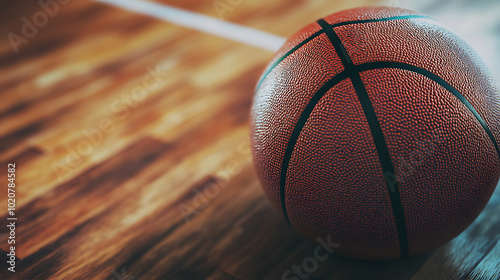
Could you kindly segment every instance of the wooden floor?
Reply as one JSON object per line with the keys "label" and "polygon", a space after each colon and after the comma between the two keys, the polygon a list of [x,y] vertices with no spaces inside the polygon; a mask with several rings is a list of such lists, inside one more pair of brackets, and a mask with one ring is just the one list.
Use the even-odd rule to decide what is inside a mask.
{"label": "wooden floor", "polygon": [[[2,185],[0,200],[1,234],[0,279],[274,279],[282,279],[284,273],[313,255],[315,246],[290,227],[265,197],[254,172],[248,145],[248,118],[254,85],[273,53],[198,32],[92,1],[66,1],[45,24],[38,1],[3,1],[0,5],[0,120],[0,181]],[[500,279],[500,187],[483,212],[466,231],[449,243],[429,253],[401,261],[381,262],[359,261],[335,255],[320,263],[309,279]],[[238,1],[164,0],[172,5],[287,37],[304,25],[327,14],[351,7],[385,3],[381,1],[286,1],[246,0]],[[498,1],[401,1],[385,2],[392,5],[412,6],[443,21],[475,47],[500,81],[500,22]],[[7,163],[16,163],[16,273],[7,270],[8,237],[7,224]],[[23,34],[24,18],[32,22],[34,15],[39,25],[12,46],[7,33]],[[213,6],[218,1],[232,7],[221,15]]]}

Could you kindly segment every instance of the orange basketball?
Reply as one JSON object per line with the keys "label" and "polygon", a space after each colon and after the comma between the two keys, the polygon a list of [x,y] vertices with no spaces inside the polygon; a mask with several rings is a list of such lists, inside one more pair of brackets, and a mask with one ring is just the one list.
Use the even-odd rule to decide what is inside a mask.
{"label": "orange basketball", "polygon": [[339,244],[336,253],[362,259],[393,259],[421,253],[441,245],[459,234],[478,216],[488,201],[499,179],[500,98],[491,76],[475,52],[463,41],[435,20],[404,9],[384,7],[368,7],[339,12],[312,23],[288,39],[262,75],[255,93],[251,119],[251,141],[257,174],[269,198],[282,212],[292,226],[314,241],[319,236]]}

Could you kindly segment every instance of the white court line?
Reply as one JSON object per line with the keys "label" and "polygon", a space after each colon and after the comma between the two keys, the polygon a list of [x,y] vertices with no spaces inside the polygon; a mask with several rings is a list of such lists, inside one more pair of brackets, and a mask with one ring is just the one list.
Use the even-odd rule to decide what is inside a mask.
{"label": "white court line", "polygon": [[269,33],[218,19],[208,16],[188,11],[163,4],[153,2],[138,0],[94,0],[96,1],[119,7],[134,12],[139,13],[160,19],[172,23],[199,31],[235,41],[248,45],[275,52],[283,45],[286,39],[282,37]]}

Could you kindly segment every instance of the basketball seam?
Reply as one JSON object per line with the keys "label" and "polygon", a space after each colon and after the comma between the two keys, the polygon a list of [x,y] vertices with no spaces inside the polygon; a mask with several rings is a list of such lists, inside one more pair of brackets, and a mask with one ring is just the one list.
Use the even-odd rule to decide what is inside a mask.
{"label": "basketball seam", "polygon": [[355,65],[359,72],[378,69],[389,68],[407,70],[421,75],[426,77],[435,82],[454,95],[474,116],[483,128],[492,142],[494,146],[500,161],[500,150],[497,142],[491,130],[481,116],[469,101],[455,88],[453,86],[437,75],[423,68],[412,65],[407,63],[395,62],[381,61],[379,62],[371,62],[358,65]]}
{"label": "basketball seam", "polygon": [[[256,91],[260,86],[269,73],[280,63],[290,55],[303,46],[318,36],[324,33],[324,29],[321,29],[316,32],[302,41],[287,52],[283,55],[270,66],[263,74],[259,80],[257,84]],[[421,18],[425,18],[437,21],[433,18],[428,16],[416,15],[408,15],[404,16],[397,16],[377,19],[373,19],[359,20],[343,22],[335,24],[329,24],[333,28],[348,25],[368,23],[377,22],[389,21],[403,19]]]}
{"label": "basketball seam", "polygon": [[[346,70],[336,75],[317,91],[306,108],[310,106],[313,107],[303,111],[296,125],[288,143],[287,148],[285,153],[281,170],[280,189],[280,195],[281,205],[285,218],[289,224],[291,224],[287,213],[286,207],[285,194],[286,178],[289,162],[296,143],[300,134],[315,106],[326,92],[327,92],[348,77],[348,74]],[[383,62],[371,62],[358,65],[354,65],[360,73],[369,70],[384,69],[401,69],[410,71],[422,75],[439,84],[448,91],[456,96],[453,92],[460,94],[455,88],[438,76],[422,68],[405,63],[389,62],[381,61]],[[489,128],[486,124],[483,128],[489,136],[497,150],[497,153],[500,159],[500,152],[496,141],[490,132]],[[486,122],[477,120],[482,124]],[[465,104],[464,105],[470,110],[469,106]],[[475,109],[471,106],[474,110],[470,112],[475,112]],[[476,118],[479,117],[473,113]],[[461,102],[463,101],[457,97]],[[315,105],[308,105],[312,103]]]}
{"label": "basketball seam", "polygon": [[377,152],[387,186],[395,219],[396,227],[400,248],[401,258],[408,256],[408,243],[404,213],[397,181],[391,180],[395,173],[394,168],[381,126],[376,115],[374,107],[369,98],[368,94],[359,74],[358,70],[353,63],[341,40],[338,36],[335,31],[324,19],[320,19],[318,23],[325,31],[331,43],[340,57],[351,80],[368,124]]}
{"label": "basketball seam", "polygon": [[[346,78],[350,78],[359,98],[362,91],[361,96],[367,99],[373,115],[378,127],[380,127],[372,105],[369,99],[362,81],[360,75],[363,71],[386,68],[394,68],[406,70],[422,75],[437,83],[451,93],[465,105],[478,121],[490,138],[500,159],[500,151],[495,138],[486,123],[475,109],[461,93],[439,76],[425,69],[405,63],[393,62],[373,62],[356,65],[353,64],[342,43],[333,29],[334,27],[323,20],[318,21],[322,27],[315,37],[329,29],[339,39],[336,45],[330,36],[328,36],[346,69],[332,78],[315,93],[302,113],[297,122],[291,136],[286,149],[281,170],[280,185],[280,197],[282,209],[287,222],[291,225],[286,208],[286,198],[285,193],[286,179],[288,167],[295,145],[301,132],[314,108],[319,101],[328,91]],[[387,147],[381,129],[379,129],[388,158],[390,168],[384,171],[384,176],[389,189],[394,214],[396,218],[396,226],[398,229],[398,237],[400,242],[401,258],[408,256],[408,242],[403,208],[399,191],[397,187],[397,182],[388,176],[395,178],[395,174]],[[366,108],[363,108],[366,117]],[[373,137],[373,131],[371,126],[370,128]],[[367,117],[367,121],[371,118]]]}
{"label": "basketball seam", "polygon": [[348,77],[347,71],[343,71],[332,78],[325,83],[313,96],[308,103],[305,108],[302,112],[293,130],[287,145],[283,159],[281,171],[280,176],[280,199],[283,212],[285,218],[289,224],[291,224],[286,210],[285,191],[286,179],[289,162],[294,149],[295,145],[302,130],[313,109],[319,101],[330,89],[338,84]]}
{"label": "basketball seam", "polygon": [[323,30],[319,30],[295,46],[287,52],[277,60],[264,72],[262,76],[259,80],[256,87],[256,91],[260,86],[261,84],[270,72],[280,63],[286,58],[297,50],[304,45],[315,38],[323,33]]}

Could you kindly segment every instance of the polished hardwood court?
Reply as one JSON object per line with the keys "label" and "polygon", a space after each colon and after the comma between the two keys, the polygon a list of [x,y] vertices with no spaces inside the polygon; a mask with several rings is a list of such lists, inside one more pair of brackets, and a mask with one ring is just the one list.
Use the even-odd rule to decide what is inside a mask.
{"label": "polished hardwood court", "polygon": [[[481,215],[457,238],[431,252],[399,261],[362,261],[331,254],[303,277],[288,272],[315,256],[316,244],[310,242],[293,229],[267,199],[256,177],[249,148],[249,114],[254,87],[273,53],[94,1],[41,1],[57,3],[45,10],[38,1],[21,0],[0,2],[0,183],[0,242],[0,279],[224,279],[500,279],[500,187],[496,191]],[[496,1],[431,1],[319,0],[315,1],[215,0],[156,0],[162,3],[286,37],[310,22],[339,10],[368,5],[388,5],[410,7],[439,20],[473,45],[500,82],[500,3]],[[12,216],[8,208],[8,163],[15,164],[15,210]],[[15,273],[9,271],[10,231],[6,226],[15,215]]]}

